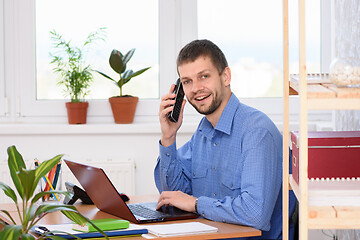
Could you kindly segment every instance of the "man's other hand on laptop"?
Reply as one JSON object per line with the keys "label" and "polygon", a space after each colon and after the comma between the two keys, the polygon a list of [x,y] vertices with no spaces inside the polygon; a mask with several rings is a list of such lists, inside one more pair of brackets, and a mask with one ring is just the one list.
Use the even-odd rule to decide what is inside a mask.
{"label": "man's other hand on laptop", "polygon": [[195,212],[195,203],[196,197],[188,195],[189,194],[184,193],[181,191],[163,191],[160,196],[158,201],[157,210],[161,208],[164,204],[165,206],[170,205],[176,207],[185,211],[191,212]]}

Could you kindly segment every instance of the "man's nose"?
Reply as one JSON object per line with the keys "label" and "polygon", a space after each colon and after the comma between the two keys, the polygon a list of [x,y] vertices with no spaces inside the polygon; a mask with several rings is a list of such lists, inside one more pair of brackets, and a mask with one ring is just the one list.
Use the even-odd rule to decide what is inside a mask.
{"label": "man's nose", "polygon": [[203,87],[201,83],[202,82],[197,81],[193,81],[192,88],[192,92],[196,92],[202,89]]}

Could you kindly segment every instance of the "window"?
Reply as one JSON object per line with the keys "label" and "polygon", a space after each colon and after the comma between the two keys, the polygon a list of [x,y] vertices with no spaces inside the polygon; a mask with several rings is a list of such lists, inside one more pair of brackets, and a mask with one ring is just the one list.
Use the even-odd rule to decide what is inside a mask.
{"label": "window", "polygon": [[[123,91],[127,94],[135,95],[141,98],[159,98],[159,60],[158,21],[159,11],[158,0],[106,0],[100,1],[78,0],[74,1],[70,0],[53,1],[43,0],[36,0],[36,70],[37,100],[64,99],[63,90],[57,85],[58,77],[52,70],[54,66],[50,64],[51,60],[49,52],[55,52],[50,39],[50,31],[56,30],[66,41],[71,41],[71,46],[81,47],[88,35],[100,28],[105,27],[106,36],[104,41],[98,41],[85,51],[85,61],[94,69],[101,71],[118,80],[118,75],[110,68],[108,60],[112,49],[117,49],[124,54],[132,48],[137,48],[127,67],[135,71],[147,67],[151,66],[150,70],[132,80],[124,86]],[[112,96],[119,95],[119,90],[112,82],[96,73],[93,73],[94,79],[87,99],[107,99]]]}
{"label": "window", "polygon": [[[131,33],[125,28],[124,33],[108,30],[108,40],[112,34],[124,42],[124,50],[116,41],[111,47],[109,41],[101,44],[109,44],[108,50],[104,50],[104,69],[98,69],[111,75],[112,70],[107,63],[111,50],[115,48],[125,52],[132,47],[136,47],[136,52],[128,68],[135,69],[149,66],[149,61],[154,61],[155,65],[150,70],[128,83],[125,90],[128,94],[142,95],[138,104],[135,121],[156,121],[158,112],[159,96],[165,92],[176,77],[175,61],[171,62],[167,59],[175,59],[177,54],[175,42],[176,16],[175,11],[178,6],[173,1],[157,0],[151,0],[151,8],[146,6],[149,1],[141,0],[146,3],[142,5],[140,0],[136,0],[137,5],[132,7],[128,12],[136,13],[135,9],[143,8],[147,11],[156,11],[150,15],[157,18],[152,20],[155,27],[151,33],[152,41],[147,34],[149,26],[146,19],[134,13],[132,19],[121,19],[121,12],[128,10],[120,8],[116,21],[119,29],[134,22],[139,22],[132,28],[146,35],[141,37],[136,33],[131,40]],[[38,52],[34,46],[41,45],[41,40],[50,37],[46,28],[37,30],[36,25],[37,16],[36,10],[41,12],[36,6],[37,1],[47,4],[47,1],[39,0],[31,0],[23,2],[9,2],[5,4],[5,12],[9,12],[9,28],[5,28],[5,34],[16,34],[17,41],[8,42],[8,47],[14,51],[14,60],[8,65],[17,66],[22,66],[22,71],[12,81],[19,82],[16,97],[19,101],[19,113],[20,121],[62,122],[66,121],[66,110],[62,93],[56,87],[56,83],[43,91],[37,80],[37,75],[44,79],[44,76],[51,73],[51,68],[46,70],[42,73],[36,67],[47,63],[48,51]],[[88,123],[97,122],[113,122],[110,105],[107,100],[112,94],[107,95],[106,91],[101,90],[102,95],[93,93],[88,113]],[[103,27],[102,22],[86,28],[79,36],[82,40],[90,32],[99,27]],[[141,87],[131,86],[138,84],[141,78],[147,75],[155,84],[149,87],[147,82],[143,82]],[[70,33],[70,38],[63,30],[64,25],[57,31],[64,35],[64,39],[71,39],[76,33]],[[104,84],[113,87],[110,80],[99,78]],[[47,21],[46,13],[40,16],[43,25]],[[75,7],[72,1],[63,5]],[[144,48],[144,41],[153,45]],[[95,2],[99,5],[99,1],[87,1],[83,4]],[[143,55],[149,55],[152,60],[146,59]],[[75,20],[73,24],[84,24]],[[135,1],[123,1],[130,7],[129,2]],[[56,24],[47,28],[49,29],[55,28]],[[37,39],[36,30],[41,36]],[[160,49],[159,42],[172,44],[162,44]],[[152,93],[148,94],[150,89],[155,89]],[[54,89],[53,94],[46,94]],[[161,16],[162,22],[158,22]],[[141,62],[144,58],[147,62]],[[78,25],[78,29],[83,27]],[[7,58],[12,58],[8,54]],[[94,17],[95,22],[98,19]]]}
{"label": "window", "polygon": [[[134,70],[152,65],[152,69],[131,81],[125,91],[141,97],[136,112],[135,122],[158,122],[159,97],[168,92],[170,84],[177,80],[176,58],[179,51],[185,44],[197,38],[207,38],[214,41],[225,52],[233,73],[232,88],[241,101],[265,112],[276,121],[282,119],[282,71],[282,0],[271,1],[261,0],[247,1],[225,0],[220,1],[210,0],[108,0],[104,1],[86,0],[49,2],[44,0],[10,1],[0,0],[0,10],[3,14],[3,22],[0,26],[4,43],[4,59],[0,59],[0,87],[7,85],[0,90],[0,116],[3,115],[4,96],[8,97],[11,104],[11,111],[14,121],[29,122],[66,122],[66,110],[62,93],[55,81],[47,79],[52,73],[48,58],[50,38],[48,31],[54,29],[63,35],[66,40],[80,41],[99,27],[108,27],[106,42],[99,43],[99,50],[94,49],[93,57],[89,52],[92,66],[110,75],[112,71],[107,62],[110,53],[113,47],[124,52],[135,46],[136,52],[129,67]],[[310,71],[319,71],[319,44],[322,48],[321,57],[330,49],[330,43],[323,44],[324,40],[330,39],[330,32],[323,32],[324,26],[329,25],[328,21],[319,22],[319,9],[324,12],[323,6],[318,2],[324,3],[328,0],[307,1],[307,36],[308,62],[316,62],[314,69],[308,65]],[[113,122],[111,111],[107,98],[111,96],[116,89],[110,81],[94,74],[96,78],[93,91],[89,98],[91,102],[88,113],[88,123],[99,122]],[[291,44],[297,43],[297,6],[290,6],[291,23]],[[99,17],[100,13],[111,13],[115,8],[114,15],[118,14],[114,25],[105,25],[109,16]],[[129,11],[132,15],[131,19],[126,19],[125,15],[126,10],[116,4],[121,3],[129,8],[135,4]],[[185,110],[185,116],[198,116],[195,110],[188,105]],[[65,25],[65,18],[77,19],[72,22],[76,27],[76,31]],[[137,30],[134,37],[125,30],[120,29],[125,26]],[[70,11],[79,7],[84,10],[81,17]],[[297,62],[297,49],[290,58]],[[55,10],[44,11],[40,5]],[[142,15],[138,8],[147,10]],[[101,62],[97,54],[103,54]],[[325,8],[325,12],[330,13],[330,8]],[[319,30],[320,22],[322,38]]]}
{"label": "window", "polygon": [[[232,89],[238,97],[244,98],[281,97],[283,93],[283,27],[282,0],[276,0],[271,1],[265,0],[241,1],[235,0],[198,0],[198,34],[199,38],[206,38],[212,40],[223,50],[232,71]],[[320,0],[307,1],[306,11],[307,23],[307,66],[309,71],[316,72],[320,72]],[[298,15],[297,2],[289,1],[290,6],[289,11],[290,47],[291,51],[290,62],[291,73],[298,73],[298,47],[297,43],[298,35]]]}

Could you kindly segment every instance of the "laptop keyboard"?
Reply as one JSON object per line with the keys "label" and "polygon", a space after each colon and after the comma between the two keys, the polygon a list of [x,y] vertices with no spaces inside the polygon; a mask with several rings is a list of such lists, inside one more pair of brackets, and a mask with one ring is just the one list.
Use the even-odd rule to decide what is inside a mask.
{"label": "laptop keyboard", "polygon": [[144,218],[153,219],[157,219],[167,217],[171,215],[165,213],[147,208],[141,205],[135,204],[129,204],[128,206],[133,214]]}

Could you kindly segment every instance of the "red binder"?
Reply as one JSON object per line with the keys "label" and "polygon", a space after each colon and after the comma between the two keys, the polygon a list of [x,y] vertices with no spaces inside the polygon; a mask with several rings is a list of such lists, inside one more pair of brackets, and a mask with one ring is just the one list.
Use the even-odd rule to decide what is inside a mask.
{"label": "red binder", "polygon": [[[360,177],[360,131],[310,131],[308,134],[308,178],[347,178]],[[292,150],[292,174],[295,181],[299,183],[299,131],[291,132]]]}

